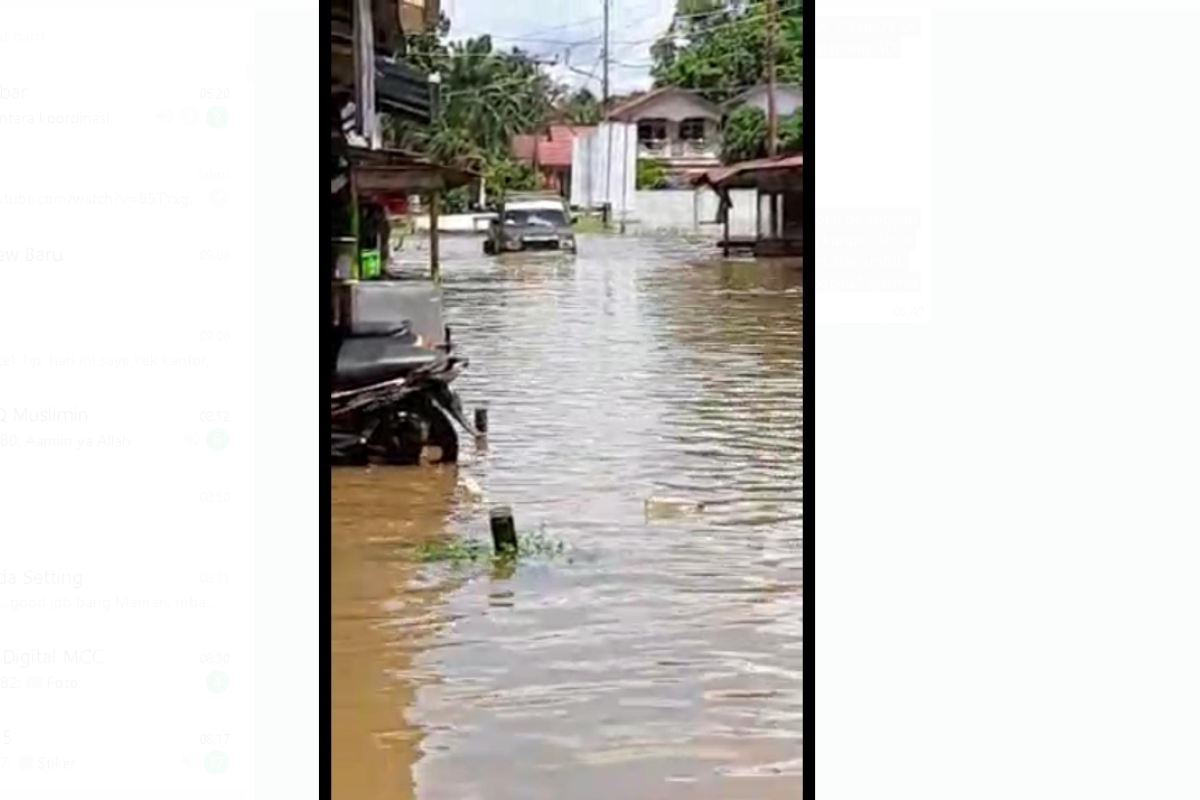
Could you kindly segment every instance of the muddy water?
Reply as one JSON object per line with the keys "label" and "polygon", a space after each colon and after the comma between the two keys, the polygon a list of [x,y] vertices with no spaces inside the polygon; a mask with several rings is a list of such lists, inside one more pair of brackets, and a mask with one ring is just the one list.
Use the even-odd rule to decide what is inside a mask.
{"label": "muddy water", "polygon": [[[473,362],[460,387],[467,406],[489,405],[492,431],[485,449],[465,444],[463,465],[455,469],[336,471],[333,476],[333,778],[337,800],[674,800],[791,800],[800,796],[802,768],[801,273],[787,265],[716,261],[709,246],[654,240],[582,238],[577,259],[546,255],[483,259],[476,240],[453,239],[445,246],[447,302],[456,340]],[[487,507],[497,502],[514,506],[521,527],[566,545],[564,555],[535,558],[508,569],[457,562],[422,562],[419,543],[487,537]]]}

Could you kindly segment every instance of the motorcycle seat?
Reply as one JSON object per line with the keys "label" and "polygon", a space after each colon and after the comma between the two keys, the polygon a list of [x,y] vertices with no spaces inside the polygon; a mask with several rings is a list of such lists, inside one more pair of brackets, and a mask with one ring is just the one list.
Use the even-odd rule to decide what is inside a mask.
{"label": "motorcycle seat", "polygon": [[385,321],[381,322],[359,322],[341,332],[342,338],[383,338],[404,339],[410,342],[415,341],[417,337],[408,321]]}
{"label": "motorcycle seat", "polygon": [[403,340],[386,337],[353,337],[343,342],[338,353],[336,368],[336,383],[340,386],[360,386],[401,377],[424,367],[430,366],[445,358],[444,354],[429,349],[416,347]]}

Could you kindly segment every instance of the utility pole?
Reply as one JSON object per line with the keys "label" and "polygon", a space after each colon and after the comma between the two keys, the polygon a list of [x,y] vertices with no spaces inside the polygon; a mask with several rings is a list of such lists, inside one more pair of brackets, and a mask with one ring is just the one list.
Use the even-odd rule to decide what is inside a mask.
{"label": "utility pole", "polygon": [[603,223],[606,228],[610,222],[611,208],[611,185],[612,167],[612,130],[613,120],[607,120],[610,92],[610,10],[611,0],[603,0],[604,21],[603,30],[603,72],[602,111],[607,130],[607,156],[605,162],[605,195],[603,207]]}
{"label": "utility pole", "polygon": [[606,113],[609,100],[609,42],[610,0],[603,0],[604,23],[603,24],[603,38],[604,40],[602,52],[603,58],[603,74],[602,109]]}
{"label": "utility pole", "polygon": [[768,89],[767,95],[768,103],[768,124],[767,147],[769,157],[774,158],[777,154],[777,113],[775,93],[776,77],[776,0],[767,0],[766,41],[766,46]]}
{"label": "utility pole", "polygon": [[[767,0],[766,34],[768,85],[767,89],[768,113],[767,153],[770,158],[777,157],[777,112],[775,92],[776,76],[776,19],[777,13],[776,0]],[[781,196],[772,192],[769,196],[769,214],[770,238],[780,237],[778,204]]]}

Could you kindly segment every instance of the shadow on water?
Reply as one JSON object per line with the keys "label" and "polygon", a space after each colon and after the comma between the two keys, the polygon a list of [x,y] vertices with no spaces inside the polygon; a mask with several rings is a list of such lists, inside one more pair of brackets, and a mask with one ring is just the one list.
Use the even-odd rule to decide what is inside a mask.
{"label": "shadow on water", "polygon": [[[614,797],[703,800],[798,798],[802,771],[801,330],[800,271],[788,265],[713,260],[710,246],[649,239],[581,236],[578,259],[548,255],[481,258],[476,240],[452,239],[446,247],[447,302],[457,341],[473,362],[460,387],[467,405],[489,404],[492,430],[486,452],[467,445],[461,472],[481,487],[483,499],[455,489],[453,472],[334,473],[335,773],[345,790],[338,798],[408,797],[424,800],[607,800]],[[524,529],[541,529],[566,542],[573,558],[468,571],[417,563],[410,544],[443,537],[487,538],[487,505],[512,504]]]}

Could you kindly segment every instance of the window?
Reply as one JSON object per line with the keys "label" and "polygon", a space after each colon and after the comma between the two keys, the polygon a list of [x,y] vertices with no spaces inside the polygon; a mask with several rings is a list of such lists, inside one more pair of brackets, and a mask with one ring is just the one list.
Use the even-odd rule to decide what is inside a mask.
{"label": "window", "polygon": [[639,142],[660,142],[667,140],[667,128],[665,120],[646,120],[638,123],[638,138]]}
{"label": "window", "polygon": [[701,118],[692,118],[683,120],[680,124],[680,138],[684,141],[703,141],[706,137],[706,121]]}
{"label": "window", "polygon": [[562,211],[550,210],[537,210],[516,209],[512,210],[506,210],[504,224],[510,226],[521,226],[563,228],[570,225]]}

